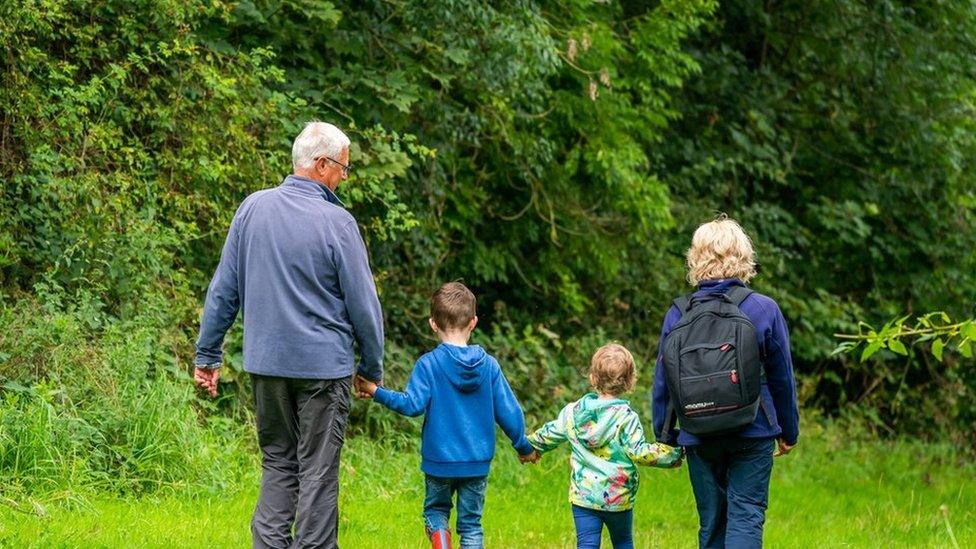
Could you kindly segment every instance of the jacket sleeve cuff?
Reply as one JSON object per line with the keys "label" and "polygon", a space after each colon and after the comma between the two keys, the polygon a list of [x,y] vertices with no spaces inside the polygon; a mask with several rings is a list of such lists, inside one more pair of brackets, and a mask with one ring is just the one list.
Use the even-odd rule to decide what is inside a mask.
{"label": "jacket sleeve cuff", "polygon": [[357,374],[375,383],[378,383],[382,381],[383,373],[383,369],[381,365],[370,368],[367,367],[364,362],[361,362],[357,368]]}
{"label": "jacket sleeve cuff", "polygon": [[535,449],[526,436],[522,435],[520,439],[512,445],[519,455],[527,455],[532,453]]}
{"label": "jacket sleeve cuff", "polygon": [[380,404],[388,407],[388,398],[390,391],[382,386],[378,386],[373,396],[374,401]]}
{"label": "jacket sleeve cuff", "polygon": [[528,438],[530,444],[533,448],[535,450],[541,454],[545,452],[544,448],[543,450],[543,445],[538,441],[532,438]]}
{"label": "jacket sleeve cuff", "polygon": [[222,363],[219,359],[215,362],[209,361],[198,361],[194,363],[195,368],[199,369],[210,370],[214,370],[219,369],[222,365]]}

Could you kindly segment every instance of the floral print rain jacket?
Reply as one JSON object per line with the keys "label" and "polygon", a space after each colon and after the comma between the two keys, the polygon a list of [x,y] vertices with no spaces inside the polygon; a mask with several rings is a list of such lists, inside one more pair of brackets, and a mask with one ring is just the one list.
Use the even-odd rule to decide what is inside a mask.
{"label": "floral print rain jacket", "polygon": [[600,399],[596,393],[590,393],[563,408],[556,420],[549,422],[527,438],[539,453],[551,450],[568,440],[573,451],[570,458],[571,472],[569,499],[572,504],[586,508],[608,511],[625,511],[633,507],[639,483],[638,464],[670,469],[680,462],[683,450],[662,444],[647,442],[639,418],[624,399]]}

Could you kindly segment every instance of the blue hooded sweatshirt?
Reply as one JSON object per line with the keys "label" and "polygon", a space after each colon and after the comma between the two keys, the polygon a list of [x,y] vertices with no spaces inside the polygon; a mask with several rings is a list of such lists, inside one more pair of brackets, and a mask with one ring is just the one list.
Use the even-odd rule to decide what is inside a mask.
{"label": "blue hooded sweatshirt", "polygon": [[443,343],[418,359],[404,393],[379,387],[374,396],[375,401],[398,413],[412,417],[425,414],[422,436],[422,471],[433,476],[455,478],[486,476],[495,452],[495,422],[500,426],[520,456],[534,451],[526,436],[523,412],[496,360],[479,345],[459,346]]}

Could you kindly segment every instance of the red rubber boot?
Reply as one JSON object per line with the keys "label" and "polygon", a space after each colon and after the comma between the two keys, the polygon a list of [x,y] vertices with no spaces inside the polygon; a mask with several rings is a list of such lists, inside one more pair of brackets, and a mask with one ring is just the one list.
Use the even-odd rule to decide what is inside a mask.
{"label": "red rubber boot", "polygon": [[452,549],[450,530],[444,529],[446,530],[438,530],[432,533],[430,539],[432,543],[432,549]]}

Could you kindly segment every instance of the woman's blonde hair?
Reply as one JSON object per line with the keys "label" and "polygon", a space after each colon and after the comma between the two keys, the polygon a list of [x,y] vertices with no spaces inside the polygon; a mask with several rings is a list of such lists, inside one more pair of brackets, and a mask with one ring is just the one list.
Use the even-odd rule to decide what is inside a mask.
{"label": "woman's blonde hair", "polygon": [[622,345],[615,343],[609,343],[599,348],[592,357],[589,373],[589,379],[591,384],[598,392],[616,396],[630,391],[634,388],[636,381],[636,371],[635,364],[632,354]]}
{"label": "woman's blonde hair", "polygon": [[694,233],[691,246],[686,253],[688,271],[687,280],[696,287],[703,280],[734,278],[747,282],[756,275],[756,266],[755,253],[751,240],[738,223],[721,213],[715,220],[700,225]]}

